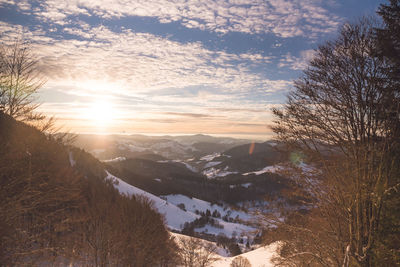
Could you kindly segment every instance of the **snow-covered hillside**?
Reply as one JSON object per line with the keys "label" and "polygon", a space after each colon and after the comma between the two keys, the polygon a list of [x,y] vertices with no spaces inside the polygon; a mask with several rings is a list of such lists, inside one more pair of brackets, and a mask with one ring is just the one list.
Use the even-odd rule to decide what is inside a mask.
{"label": "snow-covered hillside", "polygon": [[127,195],[125,196],[140,195],[146,197],[154,202],[154,206],[160,213],[164,215],[167,221],[168,227],[174,230],[181,230],[184,223],[186,222],[190,222],[201,216],[199,216],[192,212],[186,212],[174,205],[154,195],[142,190],[127,183],[111,174],[107,171],[107,177],[105,178],[112,181],[116,189],[122,194]]}
{"label": "snow-covered hillside", "polygon": [[[140,195],[148,198],[153,201],[156,209],[165,216],[167,225],[170,229],[179,231],[183,229],[185,222],[191,222],[200,217],[201,216],[195,213],[196,210],[204,212],[208,209],[212,213],[215,209],[222,215],[230,215],[228,217],[240,219],[247,222],[250,218],[250,216],[243,212],[229,210],[225,207],[217,206],[205,201],[193,198],[192,199],[182,195],[169,195],[164,197],[165,199],[161,198],[131,185],[127,183],[108,172],[106,179],[113,181],[114,186],[120,193],[128,196],[135,195]],[[214,218],[221,227],[216,227],[209,225],[194,230],[197,232],[203,232],[216,235],[222,233],[229,237],[236,235],[253,239],[256,229],[252,227],[239,223],[228,222],[218,218]],[[184,204],[186,210],[178,207],[179,204]]]}
{"label": "snow-covered hillside", "polygon": [[219,260],[212,264],[213,267],[229,267],[234,259],[240,256],[244,258],[248,259],[252,267],[270,267],[275,266],[273,262],[274,257],[278,256],[277,251],[279,247],[279,243],[274,243],[267,246],[261,247],[252,251],[233,257],[227,257],[219,256]]}
{"label": "snow-covered hillside", "polygon": [[[216,205],[212,205],[208,202],[195,198],[191,198],[181,195],[171,195],[163,196],[163,199],[133,186],[128,184],[107,171],[107,179],[111,180],[116,188],[120,193],[128,196],[135,195],[145,196],[154,202],[155,208],[161,213],[165,215],[168,227],[174,230],[181,230],[183,224],[194,220],[200,216],[195,214],[195,210],[199,210],[204,211],[208,209],[213,211],[216,210],[222,214],[230,213],[230,216],[239,218],[243,220],[247,220],[251,219],[250,215],[240,211],[229,210],[225,207]],[[252,251],[238,255],[249,260],[253,267],[267,267],[274,266],[271,259],[277,255],[278,243],[275,243],[268,246],[258,248]],[[223,229],[207,226],[208,232],[214,234],[223,233],[227,236],[231,236],[235,232],[240,235],[244,235],[250,231],[254,231],[254,228],[244,225],[235,223],[231,223],[220,220],[219,221],[224,227]],[[217,247],[215,257],[219,259],[210,266],[216,267],[228,267],[236,257],[229,257],[228,252],[221,247]],[[189,237],[171,232],[177,238],[187,238]],[[182,203],[185,205],[186,212],[177,206]],[[212,243],[215,247],[215,243],[203,240],[202,242]]]}
{"label": "snow-covered hillside", "polygon": [[[229,267],[234,259],[238,257],[242,257],[248,260],[252,267],[272,267],[276,265],[273,262],[273,258],[278,257],[278,252],[280,244],[276,242],[266,246],[262,246],[254,250],[238,255],[234,257],[229,257],[227,251],[222,248],[217,246],[214,242],[203,240],[198,241],[203,243],[205,248],[207,246],[215,248],[215,253],[212,254],[217,260],[209,266],[216,267]],[[190,239],[190,237],[181,234],[171,233],[178,242],[176,243],[180,244],[180,240]]]}

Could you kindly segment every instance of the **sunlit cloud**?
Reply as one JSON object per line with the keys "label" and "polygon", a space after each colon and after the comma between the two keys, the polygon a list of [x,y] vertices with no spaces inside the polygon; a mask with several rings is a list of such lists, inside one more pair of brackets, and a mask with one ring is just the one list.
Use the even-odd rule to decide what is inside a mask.
{"label": "sunlit cloud", "polygon": [[[119,33],[114,32],[104,26],[99,26],[91,29],[86,33],[91,35],[91,41],[72,39],[57,40],[47,37],[42,30],[32,31],[25,30],[25,36],[31,40],[35,53],[40,57],[40,67],[42,71],[53,83],[68,84],[80,81],[75,90],[102,92],[118,90],[120,93],[143,92],[165,88],[181,88],[191,86],[207,85],[217,87],[231,92],[236,91],[245,91],[251,88],[267,88],[270,92],[287,89],[287,82],[270,80],[238,63],[265,64],[269,59],[258,54],[233,54],[222,51],[212,51],[207,49],[200,43],[196,42],[183,44],[147,33],[135,33],[130,30],[125,30]],[[0,23],[0,31],[6,35],[22,31],[22,27]]]}
{"label": "sunlit cloud", "polygon": [[165,115],[172,116],[182,117],[191,118],[199,119],[204,118],[210,118],[221,117],[219,116],[215,116],[208,114],[191,113],[187,113],[181,112],[183,113],[177,112],[164,112]]}

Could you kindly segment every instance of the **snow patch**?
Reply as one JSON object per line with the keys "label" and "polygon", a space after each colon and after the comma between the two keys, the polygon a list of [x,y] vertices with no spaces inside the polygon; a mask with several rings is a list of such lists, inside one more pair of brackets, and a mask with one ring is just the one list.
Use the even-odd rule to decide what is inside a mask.
{"label": "snow patch", "polygon": [[211,161],[215,158],[220,156],[222,154],[218,153],[212,153],[214,154],[207,155],[200,158],[200,160],[205,161]]}
{"label": "snow patch", "polygon": [[253,184],[251,183],[242,183],[244,184],[236,185],[229,185],[230,190],[231,189],[235,188],[239,186],[247,188],[251,186]]}
{"label": "snow patch", "polygon": [[73,157],[73,155],[72,151],[69,151],[69,158],[70,166],[73,167],[75,166],[76,162]]}
{"label": "snow patch", "polygon": [[300,169],[300,171],[307,175],[312,176],[316,174],[319,174],[320,172],[319,170],[312,166],[302,162],[302,163],[299,164],[294,166],[292,165],[288,165],[280,164],[268,166],[258,171],[255,171],[242,174],[245,175],[249,175],[251,174],[260,175],[264,173],[277,173],[285,171],[292,171],[296,168]]}
{"label": "snow patch", "polygon": [[273,166],[268,166],[258,171],[255,171],[242,174],[246,176],[251,174],[260,175],[264,173],[275,173],[284,170],[285,167],[284,167],[280,165],[271,165]]}
{"label": "snow patch", "polygon": [[195,173],[197,173],[197,169],[192,166],[189,164],[185,162],[180,162],[186,166],[186,168]]}
{"label": "snow patch", "polygon": [[241,186],[247,188],[251,186],[253,184],[251,183],[244,183],[242,184],[241,185]]}
{"label": "snow patch", "polygon": [[117,158],[107,160],[103,160],[103,162],[108,163],[112,162],[116,162],[125,161],[126,159],[126,157],[115,157]]}
{"label": "snow patch", "polygon": [[203,168],[205,169],[221,164],[219,163],[223,163],[220,161],[211,161],[206,164],[205,165]]}
{"label": "snow patch", "polygon": [[212,167],[212,168],[207,169],[202,172],[208,179],[211,179],[219,177],[224,177],[231,174],[236,174],[239,172],[235,172],[227,171],[226,168],[222,170],[221,169],[217,169]]}

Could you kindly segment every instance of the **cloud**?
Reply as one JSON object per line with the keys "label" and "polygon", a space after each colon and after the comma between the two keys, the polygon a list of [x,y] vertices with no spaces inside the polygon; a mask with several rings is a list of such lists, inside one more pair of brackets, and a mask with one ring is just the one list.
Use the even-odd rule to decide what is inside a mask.
{"label": "cloud", "polygon": [[267,124],[265,123],[235,123],[236,126],[254,127],[267,127]]}
{"label": "cloud", "polygon": [[221,116],[216,116],[208,114],[191,113],[171,112],[164,112],[163,115],[174,116],[188,118],[194,118],[198,119],[207,118],[214,118],[219,117]]}
{"label": "cloud", "polygon": [[[224,34],[228,32],[257,33],[273,33],[278,36],[285,37],[303,36],[313,38],[322,33],[329,33],[336,30],[341,21],[340,17],[331,14],[321,5],[322,1],[314,0],[223,0],[219,1],[209,0],[159,0],[155,1],[139,0],[116,1],[106,0],[82,0],[78,1],[52,0],[32,1],[41,7],[32,11],[37,17],[46,21],[62,25],[67,24],[71,16],[82,15],[100,17],[104,19],[109,19],[133,16],[146,17],[154,17],[161,23],[178,22],[188,28],[195,28]],[[21,10],[26,11],[27,4],[23,5],[19,4]]]}
{"label": "cloud", "polygon": [[[291,88],[291,82],[283,79],[275,80],[268,79],[262,67],[271,64],[274,58],[257,53],[232,53],[222,50],[209,50],[201,42],[188,42],[182,43],[148,33],[142,33],[123,28],[113,30],[104,25],[92,27],[87,23],[77,19],[73,15],[82,14],[107,18],[128,16],[130,7],[117,12],[117,6],[112,13],[102,5],[87,1],[73,2],[42,1],[40,9],[32,1],[20,2],[19,9],[25,13],[30,12],[43,17],[46,21],[63,25],[63,28],[55,25],[34,26],[30,29],[0,21],[1,42],[11,42],[22,33],[25,39],[30,41],[34,52],[39,60],[39,66],[48,81],[45,89],[50,91],[58,89],[69,95],[75,102],[57,102],[44,104],[40,110],[53,114],[58,114],[61,119],[74,120],[77,126],[73,129],[90,129],[89,125],[79,121],[82,113],[95,98],[108,99],[120,112],[115,120],[115,129],[123,129],[135,131],[175,131],[179,128],[188,133],[197,131],[210,132],[262,133],[266,130],[263,121],[268,121],[271,112],[266,111],[269,101],[264,97]],[[196,7],[200,13],[205,7],[199,2],[197,7],[192,6],[179,9],[178,15],[165,9],[175,10],[167,4],[163,10],[144,9],[135,10],[144,16],[148,16],[148,12],[165,13],[165,21],[176,21],[192,27],[219,32],[235,31],[252,33],[273,30],[251,24],[256,22],[246,21],[248,16],[256,16],[257,10],[249,10],[245,7],[229,10],[215,2],[210,7],[211,12],[206,12],[198,18],[191,14]],[[239,1],[224,2],[232,6],[247,4]],[[233,17],[241,15],[240,24]],[[166,89],[171,89],[171,93],[161,94]],[[157,128],[157,123],[163,124],[165,128]],[[161,20],[162,16],[153,15]],[[114,1],[108,5],[116,5]],[[190,91],[192,87],[198,90]]]}
{"label": "cloud", "polygon": [[[57,39],[47,36],[46,32],[40,29],[30,31],[18,26],[0,22],[0,33],[4,36],[3,41],[11,41],[23,30],[25,38],[31,41],[33,50],[39,59],[40,69],[53,84],[68,85],[86,93],[108,93],[117,91],[121,94],[129,95],[148,92],[168,88],[183,88],[193,86],[205,86],[217,88],[221,92],[248,92],[252,90],[264,90],[268,93],[287,89],[289,84],[286,80],[269,80],[261,73],[253,73],[249,65],[265,64],[270,58],[257,54],[233,54],[222,51],[214,51],[207,49],[199,42],[181,43],[147,33],[136,33],[128,29],[124,29],[120,32],[115,32],[104,26],[89,28],[85,26],[81,27],[66,27],[64,31],[77,37],[68,39]],[[207,98],[206,91],[201,97]]]}
{"label": "cloud", "polygon": [[305,51],[301,51],[299,57],[295,57],[290,53],[288,53],[281,58],[279,62],[278,67],[283,68],[289,68],[293,70],[304,70],[307,66],[311,59],[312,60],[315,55],[315,50],[303,50]]}
{"label": "cloud", "polygon": [[213,111],[225,113],[225,112],[232,113],[241,113],[245,112],[252,113],[265,113],[266,111],[266,109],[265,108],[261,109],[253,109],[235,108],[213,108],[209,110],[212,111]]}

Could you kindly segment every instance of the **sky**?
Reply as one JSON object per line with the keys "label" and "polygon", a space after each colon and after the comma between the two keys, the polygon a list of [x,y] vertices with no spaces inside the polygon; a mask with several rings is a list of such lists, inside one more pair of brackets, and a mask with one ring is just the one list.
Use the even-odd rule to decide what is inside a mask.
{"label": "sky", "polygon": [[383,0],[149,0],[53,0],[30,1],[0,0],[0,42],[7,45],[19,37],[29,42],[34,55],[38,60],[38,69],[46,82],[39,92],[37,101],[41,102],[40,111],[57,118],[57,123],[66,130],[79,133],[170,134],[211,134],[266,139],[272,136],[268,126],[274,121],[270,108],[282,106],[294,80],[301,76],[318,45],[335,38],[343,23],[356,21],[358,17],[373,15]]}

